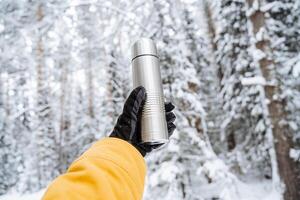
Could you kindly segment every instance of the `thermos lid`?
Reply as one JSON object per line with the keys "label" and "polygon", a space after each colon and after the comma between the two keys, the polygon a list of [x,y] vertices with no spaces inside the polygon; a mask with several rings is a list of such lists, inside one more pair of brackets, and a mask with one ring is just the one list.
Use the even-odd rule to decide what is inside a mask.
{"label": "thermos lid", "polygon": [[139,56],[143,55],[147,55],[158,56],[157,51],[157,49],[155,44],[152,39],[146,38],[142,38],[138,40],[133,44],[131,51],[132,49],[132,60]]}

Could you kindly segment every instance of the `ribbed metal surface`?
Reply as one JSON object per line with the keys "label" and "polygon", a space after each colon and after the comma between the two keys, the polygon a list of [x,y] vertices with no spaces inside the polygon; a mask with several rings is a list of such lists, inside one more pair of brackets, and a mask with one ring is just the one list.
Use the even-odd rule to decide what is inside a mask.
{"label": "ribbed metal surface", "polygon": [[159,60],[157,56],[157,52],[156,47],[152,40],[148,39],[141,39],[134,44],[132,48],[132,62],[133,84],[134,88],[140,86],[145,87],[147,94],[147,98],[143,109],[142,116],[142,140],[144,143],[159,144],[166,143],[168,140],[168,136],[166,120],[165,116],[164,99],[161,77],[160,73]]}

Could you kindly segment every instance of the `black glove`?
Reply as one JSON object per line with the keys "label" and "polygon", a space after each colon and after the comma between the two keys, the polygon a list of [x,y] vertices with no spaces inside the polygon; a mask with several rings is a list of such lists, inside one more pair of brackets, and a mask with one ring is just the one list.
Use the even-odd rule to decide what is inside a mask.
{"label": "black glove", "polygon": [[[146,99],[146,91],[144,87],[140,86],[140,87],[135,88],[125,102],[122,114],[120,115],[114,128],[110,136],[110,137],[114,137],[125,140],[130,143],[144,156],[148,153],[152,151],[153,149],[157,148],[162,145],[155,145],[145,144],[141,143],[141,132],[140,125],[142,110],[144,104]],[[174,131],[176,127],[173,122],[174,122],[176,118],[173,112],[171,112],[175,107],[170,103],[165,104],[166,116],[168,131],[170,137]]]}

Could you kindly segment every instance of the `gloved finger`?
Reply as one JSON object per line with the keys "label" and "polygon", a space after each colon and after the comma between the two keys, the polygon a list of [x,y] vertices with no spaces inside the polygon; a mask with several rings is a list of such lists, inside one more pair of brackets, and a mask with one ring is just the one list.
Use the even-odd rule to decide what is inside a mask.
{"label": "gloved finger", "polygon": [[166,103],[165,104],[165,109],[166,113],[170,112],[176,107],[170,102]]}
{"label": "gloved finger", "polygon": [[171,137],[171,136],[176,128],[176,125],[173,123],[171,122],[167,124],[168,132],[169,137]]}
{"label": "gloved finger", "polygon": [[166,120],[169,124],[169,122],[174,122],[176,118],[175,114],[173,112],[169,112],[167,113],[166,114]]}
{"label": "gloved finger", "polygon": [[155,145],[151,145],[151,146],[152,149],[156,149],[162,146],[163,145],[165,144],[153,144]]}
{"label": "gloved finger", "polygon": [[123,113],[123,114],[127,115],[131,118],[135,120],[137,120],[137,117],[138,115],[142,110],[143,105],[146,99],[146,91],[144,87],[140,86],[133,90],[127,99],[124,106]]}
{"label": "gloved finger", "polygon": [[135,144],[135,145],[138,149],[140,153],[141,151],[141,153],[143,157],[148,153],[152,151],[152,146],[151,145],[143,144]]}

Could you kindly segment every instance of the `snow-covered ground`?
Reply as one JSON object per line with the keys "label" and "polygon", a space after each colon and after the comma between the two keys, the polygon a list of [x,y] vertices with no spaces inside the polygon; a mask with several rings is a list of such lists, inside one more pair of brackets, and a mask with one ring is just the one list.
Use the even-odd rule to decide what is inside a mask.
{"label": "snow-covered ground", "polygon": [[260,181],[258,182],[242,183],[239,185],[239,189],[238,189],[240,197],[241,200],[281,200],[281,196],[279,192],[272,189],[272,186],[271,181]]}
{"label": "snow-covered ground", "polygon": [[13,194],[9,194],[2,196],[0,196],[0,200],[40,200],[42,197],[45,191],[45,189],[44,189],[40,191],[35,193],[22,195],[23,194],[16,194],[18,193]]}
{"label": "snow-covered ground", "polygon": [[223,186],[214,184],[206,184],[202,186],[200,186],[198,190],[200,190],[199,194],[206,200],[209,199],[209,200],[218,197],[223,200],[281,200],[281,195],[279,192],[272,189],[272,185],[271,181],[266,180],[262,180],[260,181],[256,180],[254,181],[247,181],[247,183],[243,182],[239,182],[235,191],[221,191],[221,188],[225,188]]}
{"label": "snow-covered ground", "polygon": [[[281,200],[281,195],[276,191],[272,190],[271,182],[269,181],[254,181],[256,182],[243,183],[241,182],[238,186],[237,190],[238,192],[237,199],[242,200]],[[0,200],[40,200],[45,191],[45,189],[36,193],[23,195],[19,194],[10,194],[2,196],[0,196]],[[204,187],[200,187],[200,188],[203,192],[201,193],[205,199],[210,199],[215,196],[216,192],[218,192],[216,188],[217,187],[212,186],[210,189],[207,185]]]}

